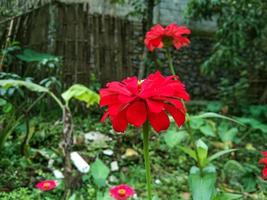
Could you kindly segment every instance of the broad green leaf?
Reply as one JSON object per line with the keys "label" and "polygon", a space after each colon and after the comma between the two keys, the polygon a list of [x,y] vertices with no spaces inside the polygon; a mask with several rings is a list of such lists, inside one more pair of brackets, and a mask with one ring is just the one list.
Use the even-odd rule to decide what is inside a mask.
{"label": "broad green leaf", "polygon": [[262,131],[263,133],[267,133],[267,125],[266,125],[259,121],[253,118],[249,118],[242,117],[238,118],[237,119],[243,123],[248,125],[252,127],[253,129],[257,129]]}
{"label": "broad green leaf", "polygon": [[196,143],[197,150],[200,164],[203,168],[207,163],[208,149],[208,147],[200,138]]}
{"label": "broad green leaf", "polygon": [[57,57],[49,54],[41,53],[28,49],[27,49],[23,51],[22,54],[21,54],[16,55],[16,57],[23,61],[28,62],[41,62],[45,60],[50,60],[57,59]]}
{"label": "broad green leaf", "polygon": [[221,110],[222,106],[223,106],[221,102],[217,102],[216,101],[208,103],[207,108],[208,111],[215,112],[219,112]]}
{"label": "broad green leaf", "polygon": [[191,157],[196,161],[197,161],[197,159],[196,152],[193,150],[187,147],[183,146],[178,146],[179,149],[183,151],[183,152],[187,154]]}
{"label": "broad green leaf", "polygon": [[7,102],[5,99],[0,98],[0,106],[4,106],[8,103]]}
{"label": "broad green leaf", "polygon": [[220,138],[223,142],[226,142],[233,141],[238,132],[238,129],[236,128],[231,128],[229,127],[229,123],[227,123],[223,122],[223,124],[222,122],[218,128],[218,134]]}
{"label": "broad green leaf", "polygon": [[190,126],[194,129],[198,129],[204,124],[204,120],[201,118],[190,117],[190,122],[189,120]]}
{"label": "broad green leaf", "polygon": [[93,177],[96,184],[100,187],[106,186],[105,185],[105,183],[110,171],[110,170],[100,159],[96,159],[96,160],[91,166],[91,173]]}
{"label": "broad green leaf", "polygon": [[19,80],[8,79],[6,80],[0,80],[0,87],[2,87],[6,89],[13,87],[23,87],[21,86],[25,87],[31,91],[36,92],[44,92],[48,93],[49,91],[48,89],[37,84],[30,82]]}
{"label": "broad green leaf", "polygon": [[187,134],[187,132],[185,131],[178,131],[175,129],[170,129],[165,133],[164,138],[164,139],[167,145],[172,148],[173,147],[178,144],[186,138]]}
{"label": "broad green leaf", "polygon": [[208,113],[204,113],[196,116],[192,116],[192,118],[219,118],[231,121],[243,126],[246,126],[241,122],[239,121],[229,117],[226,117],[226,116],[211,112],[206,112]]}
{"label": "broad green leaf", "polygon": [[66,91],[62,94],[62,97],[65,101],[68,104],[71,99],[74,98],[77,100],[85,102],[87,105],[88,106],[98,103],[100,98],[99,95],[91,90],[84,86],[79,84],[76,84],[72,86]]}
{"label": "broad green leaf", "polygon": [[216,129],[215,131],[215,127],[214,123],[210,122],[205,123],[202,127],[201,125],[200,130],[205,136],[210,136],[215,137],[216,135],[215,133]]}
{"label": "broad green leaf", "polygon": [[226,162],[223,168],[223,173],[224,173],[226,177],[228,177],[232,179],[238,179],[242,177],[246,172],[245,168],[238,162],[234,160],[230,160]]}
{"label": "broad green leaf", "polygon": [[199,169],[200,168],[194,167],[191,168],[189,178],[189,186],[192,194],[193,200],[212,200],[213,197],[215,193],[216,175],[216,171],[214,167],[213,166],[209,166],[205,168],[204,168],[202,176]]}
{"label": "broad green leaf", "polygon": [[224,156],[222,155],[236,151],[238,150],[236,149],[228,149],[230,150],[226,150],[220,151],[214,154],[208,158],[209,163],[210,162],[220,157],[220,156]]}

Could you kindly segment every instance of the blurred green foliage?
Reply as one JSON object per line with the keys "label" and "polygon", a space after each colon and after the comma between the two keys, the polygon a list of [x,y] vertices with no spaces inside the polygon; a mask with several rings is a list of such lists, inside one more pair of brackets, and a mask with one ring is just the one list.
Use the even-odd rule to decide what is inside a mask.
{"label": "blurred green foliage", "polygon": [[223,74],[221,80],[219,97],[223,99],[225,102],[234,106],[247,103],[249,103],[245,101],[249,100],[248,89],[252,81],[263,78],[267,71],[267,50],[266,46],[267,38],[267,11],[267,1],[263,0],[244,0],[240,1],[236,0],[191,0],[188,5],[187,14],[190,19],[199,20],[217,20],[217,28],[214,48],[211,55],[201,66],[202,72],[210,75]]}

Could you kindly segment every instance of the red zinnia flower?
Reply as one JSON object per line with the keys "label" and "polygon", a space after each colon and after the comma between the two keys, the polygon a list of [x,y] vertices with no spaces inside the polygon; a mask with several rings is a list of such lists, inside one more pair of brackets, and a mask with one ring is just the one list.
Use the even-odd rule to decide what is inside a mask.
{"label": "red zinnia flower", "polygon": [[110,189],[110,196],[114,198],[116,200],[126,200],[134,195],[135,193],[134,189],[129,186],[125,184],[120,184],[122,185],[115,186]]}
{"label": "red zinnia flower", "polygon": [[183,35],[187,35],[191,33],[191,32],[187,27],[183,26],[178,26],[177,24],[173,23],[169,25],[164,29],[159,23],[151,28],[146,34],[145,40],[145,44],[150,51],[152,51],[156,48],[162,48],[165,46],[171,45],[171,44],[177,49],[181,48],[183,46],[187,46],[190,42],[190,40],[186,37]]}
{"label": "red zinnia flower", "polygon": [[120,82],[114,82],[108,83],[106,88],[100,90],[100,106],[106,106],[108,107],[107,111],[102,118],[102,122],[109,116],[115,131],[120,132],[124,132],[127,127],[128,123],[133,125],[136,127],[140,127],[148,120],[156,132],[159,132],[168,128],[170,123],[167,113],[169,113],[174,119],[177,125],[181,127],[185,121],[186,110],[181,100],[189,101],[189,96],[185,89],[184,85],[178,80],[176,76],[170,76],[164,77],[159,71],[150,75],[144,81],[138,81],[137,77],[130,77]]}
{"label": "red zinnia flower", "polygon": [[41,190],[43,191],[47,191],[52,190],[55,188],[56,188],[57,184],[57,181],[53,180],[44,180],[46,181],[42,181],[36,184],[36,187]]}
{"label": "red zinnia flower", "polygon": [[264,164],[264,167],[262,171],[262,175],[263,179],[267,179],[267,151],[263,152],[262,153],[264,157],[265,155],[265,157],[260,159],[259,162],[260,164]]}

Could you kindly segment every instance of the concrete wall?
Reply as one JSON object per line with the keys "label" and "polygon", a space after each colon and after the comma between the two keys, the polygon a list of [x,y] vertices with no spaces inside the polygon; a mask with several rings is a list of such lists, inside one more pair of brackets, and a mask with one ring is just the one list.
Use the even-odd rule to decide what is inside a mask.
{"label": "concrete wall", "polygon": [[[24,12],[38,6],[43,5],[49,3],[53,1],[57,1],[67,3],[84,3],[85,7],[90,7],[90,13],[97,13],[115,16],[126,17],[129,12],[133,11],[133,8],[128,4],[121,5],[115,4],[110,3],[110,0],[20,0],[18,5],[15,6],[20,7],[22,13]],[[170,23],[175,22],[179,24],[185,24],[185,20],[184,16],[186,9],[187,3],[191,0],[160,0],[160,3],[155,7],[154,12],[154,23],[160,23],[166,25]],[[190,29],[201,31],[210,32],[214,32],[216,29],[216,24],[215,20],[213,21],[189,22]],[[139,20],[136,18],[131,18],[131,20]],[[128,0],[129,3],[132,0]]]}
{"label": "concrete wall", "polygon": [[[183,24],[187,23],[185,17],[187,4],[190,0],[160,0],[160,3],[155,7],[154,12],[154,23],[168,24],[174,22],[178,23],[179,24]],[[214,32],[216,29],[216,21],[206,21],[202,20],[204,21],[193,22],[195,21],[190,21],[189,24],[190,28],[192,28],[196,30],[208,32]]]}

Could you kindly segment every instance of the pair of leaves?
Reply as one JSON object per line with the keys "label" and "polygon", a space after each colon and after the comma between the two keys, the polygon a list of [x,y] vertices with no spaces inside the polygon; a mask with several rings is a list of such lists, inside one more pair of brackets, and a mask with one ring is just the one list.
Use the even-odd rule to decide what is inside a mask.
{"label": "pair of leaves", "polygon": [[218,193],[216,195],[216,190],[215,186],[216,182],[216,170],[214,166],[213,165],[209,165],[203,169],[202,174],[200,173],[200,169],[194,166],[191,168],[189,178],[189,184],[191,192],[192,192],[193,200],[234,200],[241,199],[243,196],[239,194],[225,193],[226,192]]}
{"label": "pair of leaves", "polygon": [[230,153],[237,150],[238,149],[229,149],[220,151],[214,154],[209,157],[208,156],[208,148],[206,144],[205,144],[201,139],[196,142],[196,146],[197,150],[195,151],[192,149],[188,147],[182,146],[178,146],[179,149],[183,151],[183,152],[187,154],[197,162],[203,167],[207,166],[210,163],[214,160],[224,155],[225,154]]}
{"label": "pair of leaves", "polygon": [[210,165],[203,169],[202,174],[200,170],[200,169],[195,166],[192,167],[190,171],[189,180],[189,184],[192,195],[193,196],[193,200],[211,200],[213,197],[216,191],[215,187],[216,181],[216,171],[214,166]]}

